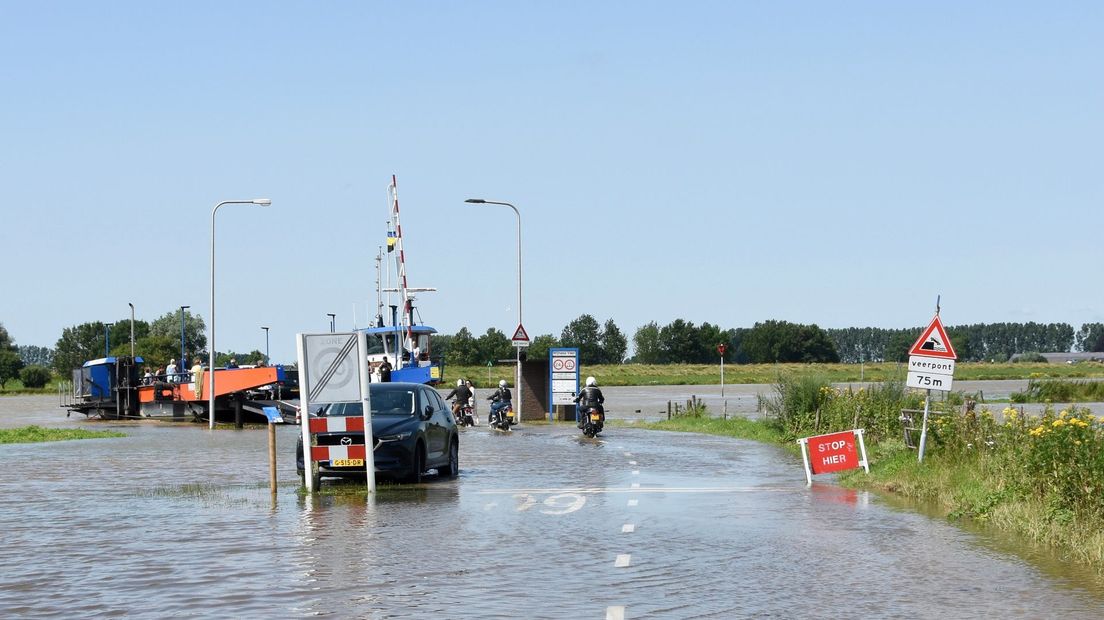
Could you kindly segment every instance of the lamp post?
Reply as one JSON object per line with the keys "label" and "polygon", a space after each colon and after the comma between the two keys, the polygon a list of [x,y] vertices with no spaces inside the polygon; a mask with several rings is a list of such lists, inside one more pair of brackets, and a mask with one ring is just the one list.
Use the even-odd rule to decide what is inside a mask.
{"label": "lamp post", "polygon": [[134,332],[135,308],[133,303],[127,302],[131,309],[130,330],[130,336],[131,352],[132,364],[135,357],[135,336]]}
{"label": "lamp post", "polygon": [[330,317],[330,332],[333,333],[335,332],[335,320],[336,314],[332,313],[327,313],[327,316]]}
{"label": "lamp post", "polygon": [[[521,249],[522,245],[521,222],[520,212],[512,203],[471,198],[465,200],[466,203],[475,204],[488,204],[506,206],[512,209],[517,217],[517,301],[518,323],[519,328],[523,325],[522,316],[522,256]],[[522,396],[520,347],[516,347],[516,377],[515,384],[518,394],[518,401],[516,405],[517,421],[520,422],[522,418]]]}
{"label": "lamp post", "polygon": [[104,323],[105,347],[105,358],[109,357],[110,341],[110,332],[109,328],[115,324],[113,323]]}
{"label": "lamp post", "polygon": [[188,305],[182,305],[180,308],[181,332],[181,355],[180,360],[183,365],[185,358],[185,320],[184,311],[191,307]]}
{"label": "lamp post", "polygon": [[215,422],[215,301],[215,216],[218,209],[225,204],[253,204],[261,206],[270,206],[271,199],[263,198],[248,200],[229,200],[220,202],[212,209],[211,220],[211,281],[209,342],[209,372],[210,376],[206,386],[209,391],[209,428],[213,430]]}
{"label": "lamp post", "polygon": [[269,331],[270,327],[265,326],[260,327],[265,331],[266,346],[265,353],[265,365],[268,366],[270,365],[269,354]]}

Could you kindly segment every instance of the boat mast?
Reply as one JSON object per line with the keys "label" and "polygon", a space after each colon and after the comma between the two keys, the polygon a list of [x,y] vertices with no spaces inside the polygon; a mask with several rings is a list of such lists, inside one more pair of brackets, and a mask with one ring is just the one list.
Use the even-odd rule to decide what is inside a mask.
{"label": "boat mast", "polygon": [[382,246],[378,247],[377,255],[375,259],[376,265],[377,304],[377,313],[373,327],[380,327],[384,326],[383,319],[382,282],[381,275],[383,256]]}
{"label": "boat mast", "polygon": [[402,232],[399,211],[399,203],[397,195],[397,181],[394,174],[389,189],[389,196],[391,223],[394,228],[395,248],[398,283],[400,290],[400,301],[402,305],[401,325],[407,336],[412,347],[414,346],[412,309],[406,275]]}

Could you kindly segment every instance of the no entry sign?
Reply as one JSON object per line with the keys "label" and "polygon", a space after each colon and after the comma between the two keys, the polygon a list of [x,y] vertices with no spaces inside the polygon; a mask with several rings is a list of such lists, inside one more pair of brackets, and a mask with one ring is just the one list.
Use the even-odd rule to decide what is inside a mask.
{"label": "no entry sign", "polygon": [[812,482],[811,475],[847,470],[862,467],[869,473],[862,428],[829,434],[797,439],[801,445],[808,485]]}

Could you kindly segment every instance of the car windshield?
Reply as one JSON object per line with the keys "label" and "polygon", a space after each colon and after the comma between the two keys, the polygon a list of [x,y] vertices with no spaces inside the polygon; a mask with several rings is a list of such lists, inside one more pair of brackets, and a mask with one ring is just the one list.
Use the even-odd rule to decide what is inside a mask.
{"label": "car windshield", "polygon": [[[372,416],[412,416],[415,410],[415,391],[413,387],[394,384],[373,383],[370,387],[370,393],[372,412]],[[357,416],[362,415],[362,405],[358,402],[353,403],[335,403],[328,405],[325,409],[325,416]]]}

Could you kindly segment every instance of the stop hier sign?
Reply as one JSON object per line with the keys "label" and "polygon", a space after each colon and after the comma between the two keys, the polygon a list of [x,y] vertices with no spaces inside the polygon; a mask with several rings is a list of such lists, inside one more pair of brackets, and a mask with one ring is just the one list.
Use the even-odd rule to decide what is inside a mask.
{"label": "stop hier sign", "polygon": [[811,485],[811,475],[835,472],[862,467],[869,471],[863,439],[863,428],[799,439],[802,449],[806,469],[807,479]]}
{"label": "stop hier sign", "polygon": [[810,455],[810,464],[814,474],[827,473],[857,468],[859,463],[854,434],[851,430],[822,436],[810,437],[807,442]]}

